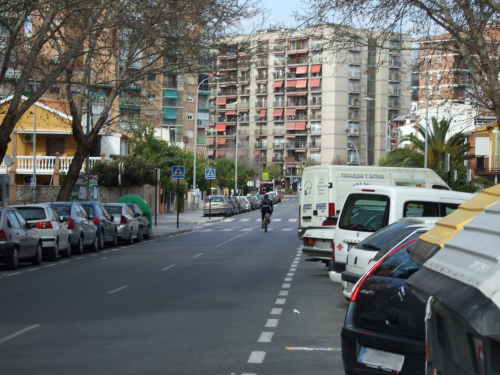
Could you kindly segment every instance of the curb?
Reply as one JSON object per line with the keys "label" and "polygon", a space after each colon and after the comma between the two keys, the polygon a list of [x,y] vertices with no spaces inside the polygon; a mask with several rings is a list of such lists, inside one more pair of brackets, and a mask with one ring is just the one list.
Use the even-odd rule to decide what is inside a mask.
{"label": "curb", "polygon": [[155,238],[166,237],[171,237],[179,234],[188,233],[193,231],[193,228],[188,228],[190,229],[182,229],[165,233],[161,234],[155,234],[151,237]]}

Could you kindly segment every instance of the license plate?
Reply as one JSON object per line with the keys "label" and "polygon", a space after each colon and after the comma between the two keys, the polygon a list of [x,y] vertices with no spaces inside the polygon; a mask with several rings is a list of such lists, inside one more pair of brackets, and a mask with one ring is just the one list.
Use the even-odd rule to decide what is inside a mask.
{"label": "license plate", "polygon": [[365,347],[361,347],[358,356],[358,362],[363,364],[368,367],[397,372],[397,373],[401,372],[404,362],[404,356],[402,355],[388,352]]}

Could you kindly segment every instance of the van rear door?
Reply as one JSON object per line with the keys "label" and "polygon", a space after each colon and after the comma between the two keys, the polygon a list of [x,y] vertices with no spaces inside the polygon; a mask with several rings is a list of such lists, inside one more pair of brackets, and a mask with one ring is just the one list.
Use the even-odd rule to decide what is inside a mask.
{"label": "van rear door", "polygon": [[329,186],[330,182],[330,168],[326,166],[324,167],[316,167],[304,170],[304,173],[302,181],[302,198],[301,217],[300,219],[302,228],[320,227],[322,223],[328,215],[328,204],[330,201],[330,190]]}

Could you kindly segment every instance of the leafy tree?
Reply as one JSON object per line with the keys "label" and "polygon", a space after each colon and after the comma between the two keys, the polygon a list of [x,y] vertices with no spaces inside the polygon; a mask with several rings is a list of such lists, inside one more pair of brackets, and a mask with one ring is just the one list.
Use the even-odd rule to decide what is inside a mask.
{"label": "leafy tree", "polygon": [[424,167],[424,158],[423,154],[417,151],[406,148],[399,148],[390,152],[384,157],[379,161],[379,165],[383,166],[392,167]]}
{"label": "leafy tree", "polygon": [[221,189],[228,188],[230,189],[234,187],[234,160],[227,158],[220,158],[215,160],[215,166],[217,174],[216,179],[216,183]]}
{"label": "leafy tree", "polygon": [[283,174],[282,168],[280,166],[276,164],[272,164],[265,169],[265,172],[267,172],[271,178],[271,179],[280,180]]}

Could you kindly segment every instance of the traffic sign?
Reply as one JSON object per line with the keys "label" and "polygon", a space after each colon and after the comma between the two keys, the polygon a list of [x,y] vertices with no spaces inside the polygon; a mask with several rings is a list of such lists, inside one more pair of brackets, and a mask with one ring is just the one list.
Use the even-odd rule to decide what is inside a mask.
{"label": "traffic sign", "polygon": [[185,168],[184,166],[180,166],[176,165],[178,166],[172,166],[171,169],[171,177],[175,179],[184,179],[185,177]]}
{"label": "traffic sign", "polygon": [[214,168],[205,168],[205,179],[210,180],[216,179],[216,169]]}

